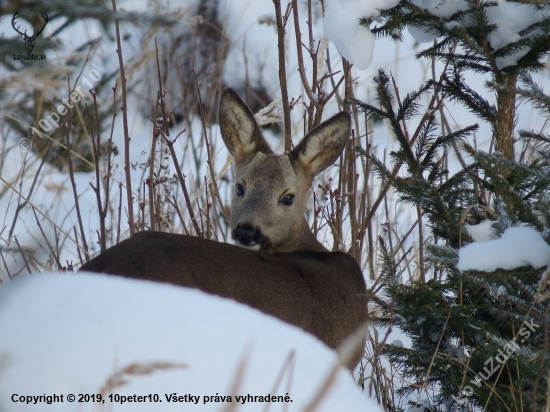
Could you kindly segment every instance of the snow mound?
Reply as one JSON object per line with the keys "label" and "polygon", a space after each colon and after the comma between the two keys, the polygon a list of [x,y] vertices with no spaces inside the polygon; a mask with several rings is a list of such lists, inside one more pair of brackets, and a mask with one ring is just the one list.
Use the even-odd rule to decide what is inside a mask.
{"label": "snow mound", "polygon": [[379,10],[390,8],[395,6],[400,2],[397,0],[325,0],[325,9],[324,22],[325,32],[327,36],[334,44],[342,56],[361,70],[366,69],[371,65],[374,47],[374,36],[368,28],[359,24],[360,19],[366,17],[375,16],[379,14]]}
{"label": "snow mound", "polygon": [[[267,396],[289,396],[290,402],[272,402],[271,410],[301,411],[314,397],[337,361],[336,354],[315,338],[301,330],[239,303],[191,289],[112,276],[82,273],[70,274],[51,273],[32,275],[0,286],[0,408],[3,412],[54,410],[58,412],[103,410],[126,411],[219,411],[228,406],[227,402],[215,402],[215,395],[230,396],[236,382],[241,382],[236,395]],[[362,394],[347,370],[341,370],[318,411],[349,411],[380,410],[377,404]],[[160,402],[128,403],[108,405],[109,399],[102,405],[78,402],[79,394],[98,394],[115,372],[126,369],[137,373],[123,376],[126,383],[114,389],[113,396],[124,396],[158,394]],[[64,395],[64,401],[50,405],[14,402],[24,396],[54,395]],[[187,404],[168,402],[166,396],[170,394],[199,396],[199,402]],[[258,401],[239,402],[238,411],[261,411],[267,403]],[[289,356],[294,351],[295,355],[277,388],[276,381]],[[77,396],[76,403],[66,401],[69,393]],[[206,404],[204,396],[213,396]],[[244,369],[239,379],[239,366]],[[155,364],[149,371],[142,369]]]}
{"label": "snow mound", "polygon": [[535,229],[527,227],[512,227],[507,229],[500,238],[467,245],[459,250],[459,260],[457,267],[460,271],[475,270],[488,272],[492,272],[498,269],[510,270],[522,266],[532,266],[536,269],[550,264],[550,247]]}

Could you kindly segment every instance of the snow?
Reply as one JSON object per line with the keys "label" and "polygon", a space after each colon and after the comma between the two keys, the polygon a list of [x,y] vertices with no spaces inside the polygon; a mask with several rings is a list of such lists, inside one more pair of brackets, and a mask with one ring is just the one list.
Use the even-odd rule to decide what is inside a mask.
{"label": "snow", "polygon": [[368,28],[359,24],[359,19],[365,17],[375,16],[379,14],[379,10],[393,7],[399,3],[395,0],[377,0],[373,1],[355,0],[325,0],[325,6],[324,25],[326,34],[336,47],[342,56],[361,70],[367,69],[370,65],[372,61],[374,46],[374,36]]}
{"label": "snow", "polygon": [[410,25],[408,27],[408,31],[411,36],[417,41],[420,43],[424,43],[431,42],[437,38],[437,35],[432,34],[425,31],[417,27]]}
{"label": "snow", "polygon": [[492,224],[495,222],[488,219],[476,225],[464,225],[469,234],[471,235],[475,242],[483,242],[488,241],[494,238]]}
{"label": "snow", "polygon": [[[335,45],[342,56],[348,60],[361,70],[367,69],[371,64],[374,50],[374,37],[368,28],[359,24],[359,19],[378,15],[380,10],[392,8],[398,4],[396,0],[378,0],[374,1],[352,0],[325,0],[325,8],[324,24],[326,34]],[[521,39],[520,32],[529,26],[550,16],[550,10],[539,10],[533,6],[502,0],[498,0],[494,6],[488,8],[486,13],[489,24],[497,25],[496,29],[487,36],[487,40],[493,49],[497,50]],[[412,0],[413,4],[431,13],[442,20],[449,20],[455,13],[468,10],[468,2],[464,0]],[[518,60],[527,53],[529,49],[523,49],[516,52],[509,56],[497,58],[496,64],[499,69],[516,64]],[[434,34],[426,32],[418,27],[409,26],[408,31],[415,40],[421,43],[431,42],[438,37]]]}
{"label": "snow", "polygon": [[535,268],[540,268],[550,264],[550,247],[535,229],[527,227],[512,227],[507,229],[499,239],[495,239],[482,242],[478,242],[467,245],[459,250],[459,260],[457,267],[460,271],[475,270],[488,272],[492,272],[498,269],[510,270],[516,268],[529,265]]}
{"label": "snow", "polygon": [[432,13],[436,16],[442,19],[447,19],[451,18],[454,14],[460,11],[466,11],[468,8],[468,3],[464,0],[448,0],[444,1],[438,0],[413,0],[412,3],[419,7]]}
{"label": "snow", "polygon": [[[497,0],[495,5],[487,9],[486,14],[489,24],[493,24],[497,25],[496,29],[487,35],[487,40],[493,50],[497,50],[521,39],[522,37],[519,33],[529,26],[550,16],[550,10],[539,10],[535,7],[529,5],[503,0]],[[468,8],[468,2],[464,0],[449,0],[445,1],[437,0],[413,0],[412,3],[421,8],[430,12],[435,16],[447,21],[454,14],[460,11],[466,11]],[[524,49],[516,52],[509,56],[496,58],[496,64],[499,69],[517,64],[517,61],[527,53],[529,49]],[[421,43],[430,42],[434,40],[437,36],[415,27],[409,27],[409,32],[414,39]],[[448,22],[447,25],[449,29],[456,23]]]}
{"label": "snow", "polygon": [[[529,26],[540,21],[545,17],[550,16],[550,12],[538,10],[534,7],[530,7],[526,5],[499,0],[497,6],[488,8],[487,13],[487,17],[490,23],[494,24],[498,24],[498,28],[486,37],[493,49],[499,49],[521,39],[519,32],[525,29]],[[528,52],[530,48],[525,48],[505,57],[500,57],[496,59],[496,64],[499,69],[509,66],[516,65],[518,60]]]}
{"label": "snow", "polygon": [[[241,382],[237,394],[257,396],[288,394],[293,402],[271,405],[271,410],[301,411],[312,400],[337,361],[336,354],[315,338],[301,330],[239,303],[191,289],[106,275],[81,273],[73,274],[47,273],[20,277],[9,283],[0,285],[0,356],[1,362],[0,385],[0,408],[3,412],[47,410],[43,404],[29,405],[12,402],[12,394],[20,396],[97,394],[113,374],[133,365],[170,364],[177,367],[154,370],[140,375],[124,375],[125,384],[114,389],[113,393],[126,396],[158,394],[163,402],[155,404],[154,411],[220,411],[229,404],[220,402],[204,403],[204,396],[231,395],[235,382]],[[325,399],[316,411],[380,411],[376,403],[363,395],[347,370],[340,370]],[[71,403],[66,401],[54,405],[56,412],[104,410],[137,412],[151,410],[150,403],[128,403],[97,406],[92,403]],[[190,395],[201,396],[199,404],[189,405],[167,402],[164,394]],[[264,409],[265,403],[244,403],[237,411],[255,411]],[[274,386],[292,350],[296,356],[285,371],[280,385]],[[237,372],[241,365],[244,369],[240,379]]]}

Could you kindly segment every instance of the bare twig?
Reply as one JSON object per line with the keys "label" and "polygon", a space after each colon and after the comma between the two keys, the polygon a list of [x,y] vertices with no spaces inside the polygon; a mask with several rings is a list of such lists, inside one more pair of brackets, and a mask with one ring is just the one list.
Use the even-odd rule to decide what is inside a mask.
{"label": "bare twig", "polygon": [[[105,181],[106,188],[105,189],[106,195],[104,208],[102,205],[100,183],[100,173],[99,160],[101,144],[99,114],[98,116],[96,93],[90,90],[94,103],[97,133],[97,142],[95,142],[92,134],[92,142],[94,150],[94,157],[96,181],[96,186],[94,187],[90,182],[90,185],[95,193],[98,206],[99,221],[100,225],[99,235],[100,251],[106,251],[106,233],[105,220],[108,207],[109,197],[109,191],[108,191],[110,175],[110,170],[107,171],[107,177]],[[112,134],[116,112],[114,112],[111,131],[111,137]],[[114,106],[116,102],[116,84],[114,90]],[[110,153],[108,153],[108,157],[110,160]]]}
{"label": "bare twig", "polygon": [[[0,283],[6,281],[10,280],[12,276],[10,272],[8,267],[1,249],[0,250],[0,257],[2,260],[3,265],[5,270],[6,270],[7,277],[2,279],[0,279]],[[1,274],[1,270],[0,272]]]}
{"label": "bare twig", "polygon": [[195,85],[197,90],[198,98],[199,109],[201,120],[206,149],[207,155],[207,162],[210,173],[213,186],[213,197],[215,197],[219,204],[226,222],[229,222],[229,217],[226,212],[220,197],[218,189],[215,175],[212,162],[210,146],[207,133],[206,128],[203,110],[202,100],[200,90],[194,70],[191,70],[195,81]]}
{"label": "bare twig", "polygon": [[[115,27],[117,47],[117,51],[118,56],[121,80],[122,102],[123,127],[125,154],[125,166],[124,166],[126,181],[126,189],[128,208],[127,210],[130,235],[132,237],[135,231],[134,224],[133,201],[133,196],[131,187],[130,166],[130,140],[128,128],[127,107],[127,100],[126,80],[123,61],[120,34],[119,25],[119,21],[115,19]],[[113,9],[116,14],[116,0],[112,0]]]}
{"label": "bare twig", "polygon": [[18,241],[17,236],[14,236],[14,239],[21,255],[23,259],[25,265],[30,275],[32,272],[30,268],[27,260],[24,252]]}
{"label": "bare twig", "polygon": [[167,199],[167,200],[175,209],[182,223],[182,225],[186,235],[189,235],[189,233],[185,224],[185,221],[180,209],[177,203],[175,196],[173,196],[173,201],[168,198]]}
{"label": "bare twig", "polygon": [[300,74],[302,83],[310,101],[310,104],[318,108],[323,105],[319,101],[319,97],[315,95],[308,81],[306,76],[303,58],[301,36],[298,11],[297,0],[292,0],[293,11],[294,19],[294,23],[296,39],[297,53],[299,69],[298,70]]}
{"label": "bare twig", "polygon": [[118,208],[117,225],[117,231],[116,244],[120,243],[121,223],[121,219],[122,199],[122,183],[119,183],[119,204]]}
{"label": "bare twig", "polygon": [[[30,199],[35,187],[39,176],[48,154],[52,146],[52,142],[51,140],[45,153],[42,157],[42,159],[37,171],[36,172],[28,194],[27,198]],[[21,203],[19,203],[14,215],[13,221],[7,238],[11,238],[17,222],[18,216],[20,212],[28,203],[26,200]],[[22,173],[21,178],[24,177]]]}
{"label": "bare twig", "polygon": [[285,53],[285,42],[284,44],[285,27],[283,23],[281,8],[281,0],[273,0],[275,8],[276,19],[277,25],[278,45],[279,69],[279,78],[283,108],[284,127],[285,149],[285,154],[291,151],[291,127],[290,110],[286,78]]}
{"label": "bare twig", "polygon": [[[69,175],[73,191],[73,194],[75,202],[75,207],[77,214],[77,218],[79,226],[80,234],[82,239],[83,247],[86,253],[86,259],[88,262],[89,258],[88,247],[84,231],[80,209],[79,199],[77,191],[76,184],[74,177],[74,169],[72,159],[71,151],[70,132],[72,124],[67,123],[66,143],[68,150],[68,161]],[[69,107],[69,119],[71,115],[71,110]],[[69,92],[70,90],[70,84],[69,86]]]}
{"label": "bare twig", "polygon": [[57,264],[58,268],[58,270],[62,270],[62,266],[57,255],[54,250],[47,238],[41,225],[35,210],[34,208],[33,211],[37,224],[42,235],[47,245],[50,250],[50,252],[54,258]]}
{"label": "bare twig", "polygon": [[[173,162],[184,196],[189,215],[196,233],[198,237],[203,237],[203,234],[200,229],[194,213],[193,208],[186,185],[184,176],[179,165],[178,159],[173,146],[174,142],[169,139],[169,131],[166,122],[166,116],[164,110],[164,94],[160,93],[161,102],[159,106],[161,110],[163,126],[163,130],[158,130],[157,131],[164,140],[167,145],[171,155]],[[160,67],[158,57],[158,47],[155,39],[157,68],[159,88],[162,92],[162,82],[160,74]],[[154,121],[154,127],[157,128],[156,118]]]}
{"label": "bare twig", "polygon": [[[81,255],[80,250],[81,249],[77,248],[77,251],[80,263],[82,266],[84,263],[84,262]],[[75,239],[78,243],[78,234],[75,226],[73,226],[73,230],[75,238]],[[56,236],[56,244],[58,244],[58,239]],[[57,246],[58,253],[59,255],[59,249]]]}
{"label": "bare twig", "polygon": [[420,278],[421,282],[425,282],[424,258],[424,246],[423,231],[422,216],[422,212],[419,204],[417,204],[418,225],[419,237],[419,262]]}
{"label": "bare twig", "polygon": [[[154,203],[155,185],[154,163],[155,161],[155,151],[157,140],[158,134],[156,131],[156,126],[158,115],[158,110],[160,102],[164,102],[161,95],[163,93],[162,90],[158,90],[153,120],[155,124],[153,131],[150,155],[149,156],[149,172],[148,185],[149,191],[148,195],[149,199],[149,210],[150,230],[155,230],[155,207]],[[157,55],[157,63],[158,61],[158,53]]]}

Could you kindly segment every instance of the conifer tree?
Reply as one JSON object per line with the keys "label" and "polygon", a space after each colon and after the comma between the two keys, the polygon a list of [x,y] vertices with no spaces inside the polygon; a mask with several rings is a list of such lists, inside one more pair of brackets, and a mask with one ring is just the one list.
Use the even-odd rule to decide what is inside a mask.
{"label": "conifer tree", "polygon": [[[435,411],[543,411],[550,407],[548,383],[550,371],[549,327],[550,323],[550,269],[527,266],[491,272],[476,270],[460,271],[457,267],[460,248],[473,241],[465,226],[490,220],[494,239],[498,238],[510,227],[527,226],[536,230],[550,244],[550,136],[541,132],[515,130],[517,104],[532,104],[545,116],[550,116],[550,98],[529,74],[543,66],[540,60],[550,49],[550,19],[548,2],[528,2],[543,15],[519,32],[516,40],[495,49],[488,40],[498,27],[489,23],[488,11],[499,3],[468,0],[458,12],[444,18],[417,6],[418,2],[402,1],[394,8],[381,13],[372,32],[400,40],[407,24],[437,36],[433,45],[419,53],[417,57],[438,59],[445,64],[441,78],[429,81],[400,101],[392,94],[389,76],[381,71],[375,79],[377,98],[376,105],[354,100],[356,107],[374,119],[388,122],[400,148],[390,154],[394,162],[405,165],[402,174],[395,176],[381,160],[359,148],[382,180],[390,180],[400,200],[418,207],[437,242],[425,246],[420,278],[407,284],[401,282],[401,270],[396,255],[381,238],[379,244],[385,292],[371,295],[381,310],[380,325],[397,327],[411,339],[411,348],[386,343],[382,351],[399,367],[408,383],[399,389],[405,395],[414,394]],[[491,126],[494,150],[487,152],[474,148],[471,137],[478,127],[474,124],[456,131],[438,129],[435,113],[443,99],[461,103],[480,121]],[[460,147],[468,163],[460,170],[450,176],[443,155],[444,147]],[[495,105],[483,93],[468,84],[467,74],[485,75],[487,92],[494,94]],[[419,125],[414,134],[408,136],[402,121],[415,118]],[[421,95],[432,94],[432,103],[420,118]],[[516,140],[525,143],[531,154],[517,153]]]}

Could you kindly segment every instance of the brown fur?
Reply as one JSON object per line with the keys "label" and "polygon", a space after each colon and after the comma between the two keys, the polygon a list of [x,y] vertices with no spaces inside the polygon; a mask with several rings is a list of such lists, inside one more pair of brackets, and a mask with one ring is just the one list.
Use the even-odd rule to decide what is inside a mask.
{"label": "brown fur", "polygon": [[[336,348],[366,320],[365,284],[360,268],[351,256],[340,252],[314,252],[308,251],[280,254],[250,251],[244,248],[191,236],[154,232],[139,232],[132,237],[109,249],[81,267],[81,270],[114,274],[137,279],[151,280],[200,289],[205,292],[234,299],[301,328],[317,337],[331,348]],[[359,362],[363,347],[348,366],[353,367]]]}

